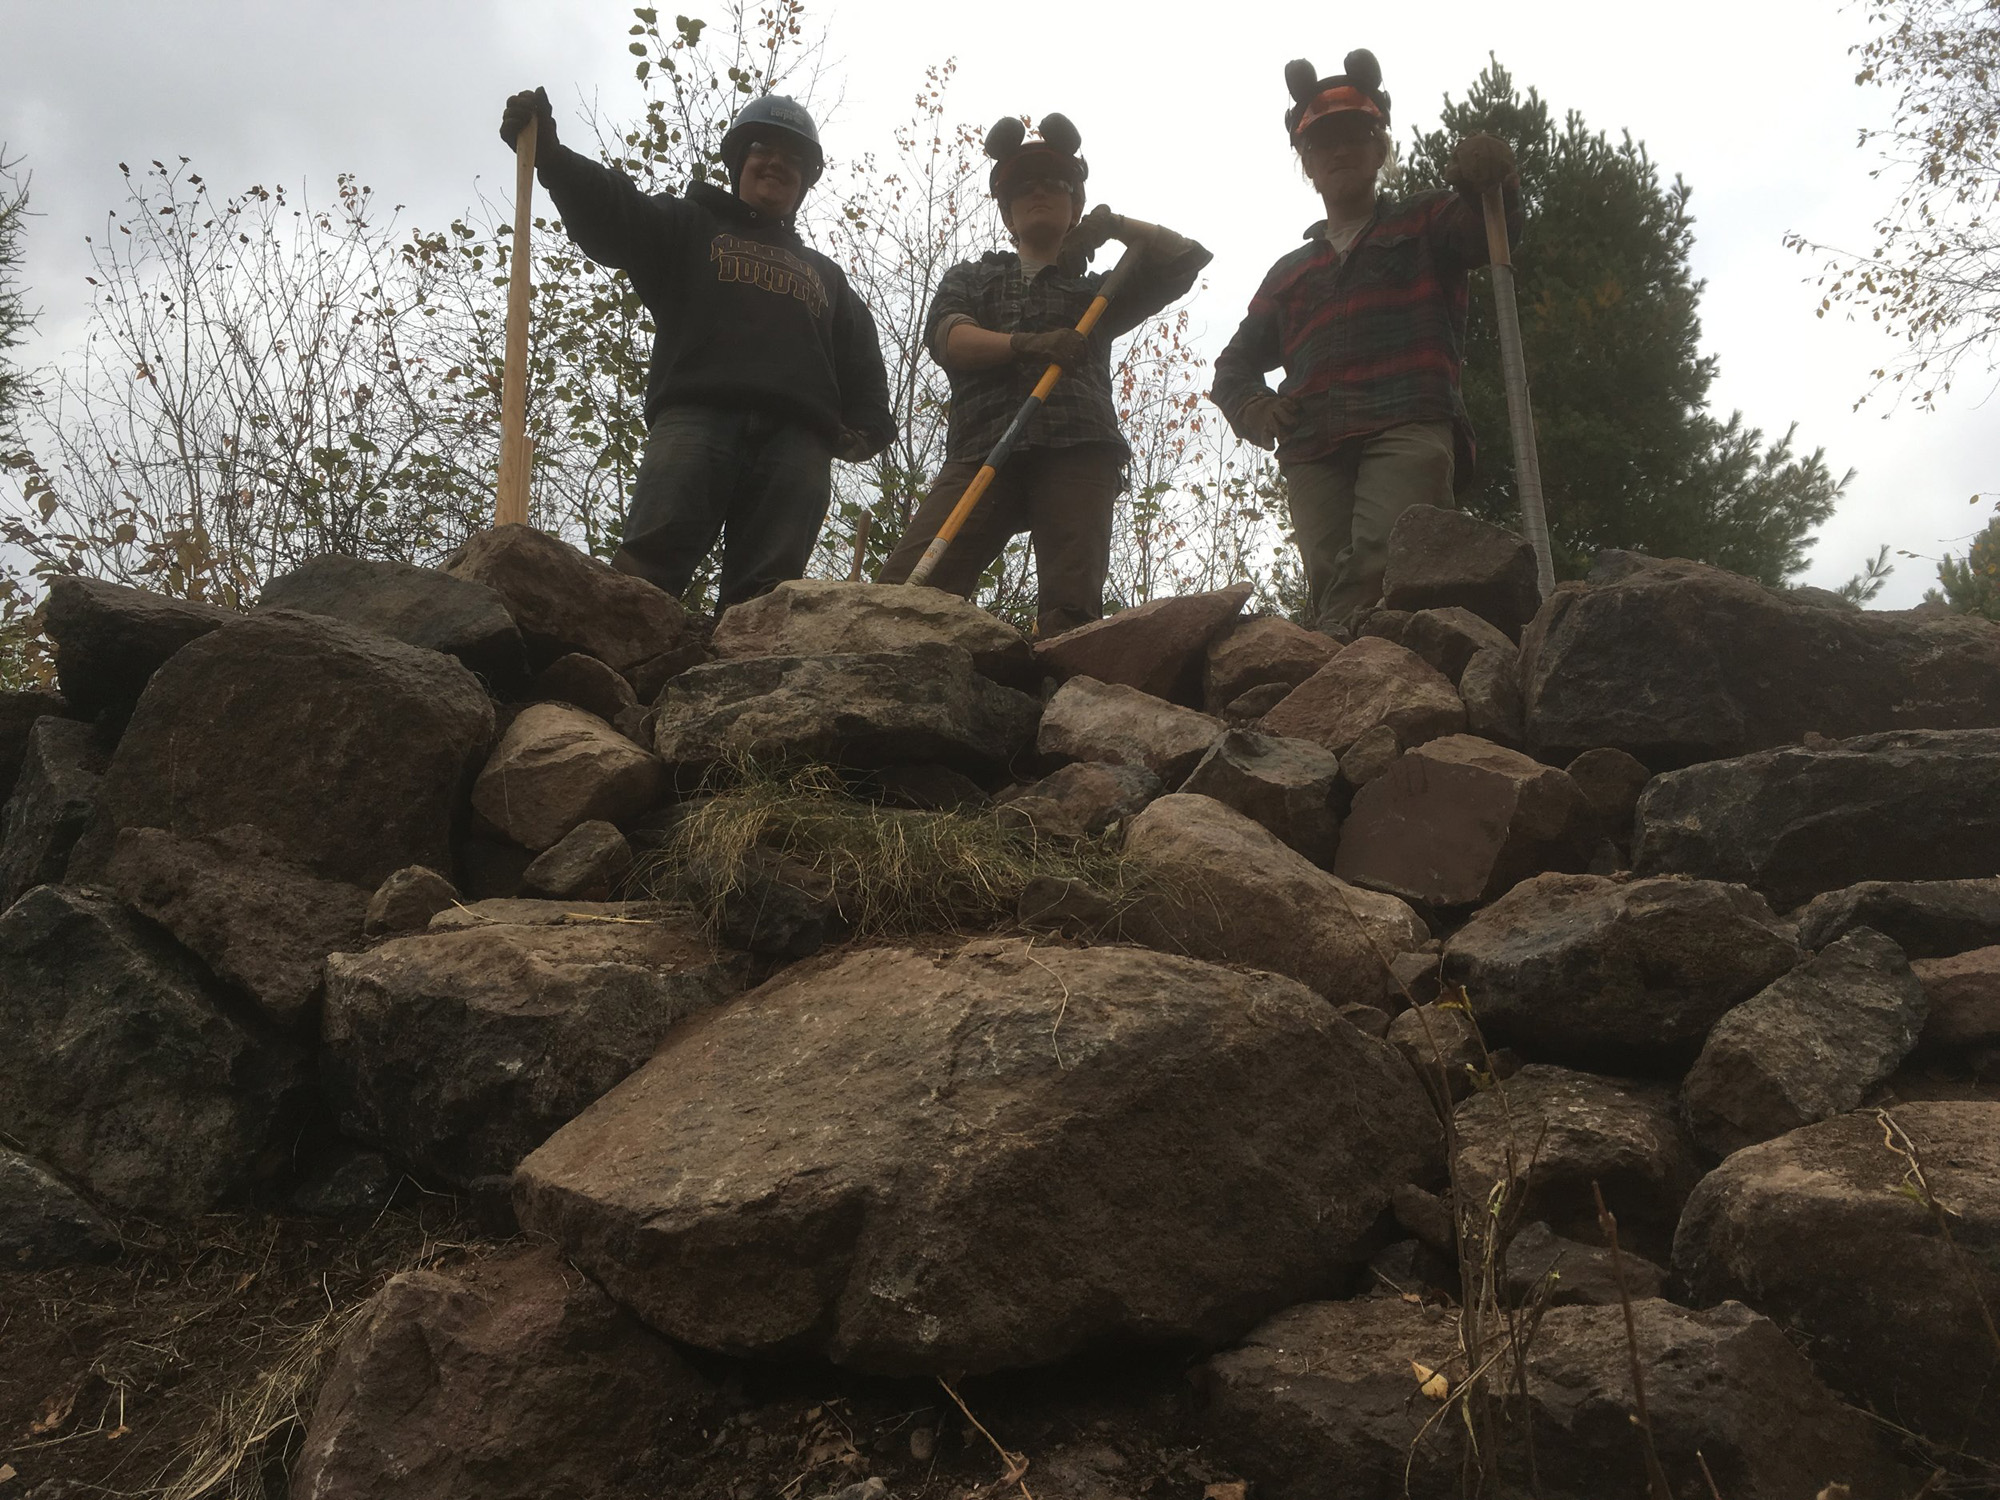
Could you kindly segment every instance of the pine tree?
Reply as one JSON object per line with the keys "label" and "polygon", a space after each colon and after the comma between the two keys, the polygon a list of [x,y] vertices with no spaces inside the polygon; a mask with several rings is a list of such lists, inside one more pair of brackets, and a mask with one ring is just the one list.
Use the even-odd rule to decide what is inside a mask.
{"label": "pine tree", "polygon": [[4,146],[0,146],[0,443],[9,441],[18,434],[18,410],[24,394],[24,375],[5,352],[19,345],[33,324],[33,315],[26,306],[20,275],[24,254],[23,239],[28,200],[26,187],[14,174],[15,163],[7,158]]}
{"label": "pine tree", "polygon": [[[1560,123],[1534,89],[1522,96],[1508,71],[1493,61],[1461,100],[1446,99],[1440,130],[1415,137],[1403,180],[1406,192],[1442,186],[1444,166],[1457,139],[1476,133],[1495,134],[1513,147],[1520,166],[1526,225],[1513,254],[1545,492],[1559,575],[1578,576],[1597,549],[1621,548],[1708,561],[1777,585],[1803,566],[1813,530],[1829,516],[1848,479],[1833,477],[1821,451],[1795,455],[1790,431],[1772,444],[1735,414],[1721,422],[1706,409],[1717,361],[1700,353],[1699,301],[1702,287],[1688,265],[1694,236],[1687,183],[1665,180],[1643,145],[1626,135],[1615,144],[1572,112]],[[1463,393],[1482,445],[1470,510],[1510,525],[1518,515],[1493,305],[1486,274],[1476,276],[1468,324]]]}
{"label": "pine tree", "polygon": [[1940,560],[1938,573],[1941,590],[1929,591],[1927,600],[1946,603],[1952,610],[1977,615],[2000,624],[2000,513],[1972,539],[1962,560],[1948,554]]}

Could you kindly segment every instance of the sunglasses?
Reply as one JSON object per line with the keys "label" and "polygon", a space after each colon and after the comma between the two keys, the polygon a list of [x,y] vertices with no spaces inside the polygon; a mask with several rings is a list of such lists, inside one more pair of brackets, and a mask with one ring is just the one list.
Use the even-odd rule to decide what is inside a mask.
{"label": "sunglasses", "polygon": [[805,154],[787,145],[753,139],[748,145],[745,157],[781,163],[803,174],[807,168],[808,164]]}
{"label": "sunglasses", "polygon": [[1054,195],[1071,196],[1073,191],[1071,183],[1065,178],[1054,176],[1036,176],[1017,179],[1011,186],[1012,196],[1016,198],[1040,191]]}

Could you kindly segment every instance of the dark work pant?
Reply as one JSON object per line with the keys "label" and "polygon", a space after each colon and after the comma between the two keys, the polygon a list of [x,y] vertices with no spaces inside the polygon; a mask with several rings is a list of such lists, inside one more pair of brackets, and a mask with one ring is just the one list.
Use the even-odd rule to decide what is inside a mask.
{"label": "dark work pant", "polygon": [[718,610],[768,591],[779,582],[802,577],[829,505],[831,453],[824,437],[797,421],[767,412],[679,404],[663,410],[650,429],[614,565],[681,597],[719,535],[724,546],[717,601]]}
{"label": "dark work pant", "polygon": [[[932,586],[970,597],[985,571],[1017,533],[1031,532],[1038,581],[1038,635],[1046,637],[1101,618],[1114,504],[1123,484],[1124,454],[1118,444],[1095,442],[1059,448],[1031,448],[1015,452],[1008,460],[927,581]],[[885,584],[905,581],[981,467],[980,461],[945,463],[879,577]]]}

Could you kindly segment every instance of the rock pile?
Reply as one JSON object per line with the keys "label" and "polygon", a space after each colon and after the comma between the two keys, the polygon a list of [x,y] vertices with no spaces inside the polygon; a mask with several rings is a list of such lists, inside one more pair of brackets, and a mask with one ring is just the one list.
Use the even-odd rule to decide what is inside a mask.
{"label": "rock pile", "polygon": [[[1902,1494],[1899,1466],[2000,1453],[2000,628],[1928,611],[1865,614],[1691,564],[1615,554],[1538,606],[1525,547],[1470,517],[1415,511],[1395,530],[1384,603],[1346,646],[1246,610],[1248,586],[1152,603],[1042,643],[941,592],[859,584],[789,583],[700,630],[672,598],[522,526],[481,533],[439,570],[327,557],[275,582],[247,616],[84,580],[58,580],[46,614],[61,690],[0,700],[0,770],[13,776],[0,852],[0,1257],[27,1272],[118,1256],[120,1235],[216,1211],[317,1211],[340,1173],[464,1195],[517,1244],[390,1280],[346,1333],[289,1474],[295,1498],[650,1495],[663,1451],[700,1452],[711,1413],[768,1361],[896,1379],[1170,1362],[1192,1373],[1174,1421],[1215,1464],[1209,1496],[1459,1496],[1469,1472],[1574,1498],[1649,1494],[1629,1372],[1645,1369],[1654,1449],[1673,1492],[1753,1497]],[[710,912],[666,900],[677,832],[739,777],[806,763],[912,838],[948,819],[1117,864],[1128,884],[1032,881],[995,931],[872,936],[841,862],[752,845]],[[1037,1496],[1119,1496],[1114,1459],[1063,1450]],[[917,1494],[916,1438],[843,1474],[854,1496]],[[705,1494],[762,1497],[718,1470]]]}

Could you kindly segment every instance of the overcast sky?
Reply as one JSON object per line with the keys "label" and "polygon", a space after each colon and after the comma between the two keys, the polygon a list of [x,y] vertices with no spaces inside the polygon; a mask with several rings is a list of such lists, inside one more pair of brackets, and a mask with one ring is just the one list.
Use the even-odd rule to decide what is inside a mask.
{"label": "overcast sky", "polygon": [[[1673,8],[1454,0],[1368,7],[1248,0],[1232,5],[1078,0],[1047,6],[836,0],[811,12],[827,30],[837,105],[822,126],[831,155],[886,147],[931,62],[956,57],[955,116],[984,123],[1003,113],[1068,112],[1082,130],[1095,198],[1198,237],[1217,253],[1192,312],[1208,354],[1225,342],[1264,269],[1318,212],[1289,162],[1281,127],[1283,62],[1301,54],[1333,73],[1348,48],[1369,45],[1382,60],[1399,139],[1434,123],[1444,93],[1462,94],[1491,52],[1560,111],[1577,109],[1595,129],[1630,132],[1693,187],[1705,347],[1721,359],[1714,402],[1774,434],[1796,420],[1800,444],[1859,472],[1840,511],[1823,532],[1805,581],[1835,585],[1880,544],[1929,555],[1962,547],[1991,510],[1966,504],[1974,491],[2000,489],[2000,430],[1989,377],[1972,370],[1941,412],[1852,406],[1893,348],[1874,326],[1815,316],[1809,264],[1781,247],[1787,230],[1860,249],[1886,196],[1855,136],[1885,108],[1879,94],[1855,87],[1848,48],[1862,32],[1859,5],[1832,0],[1684,0]],[[44,319],[33,357],[51,360],[79,336],[88,292],[84,241],[121,197],[117,164],[185,155],[218,190],[281,181],[326,198],[338,171],[354,171],[412,224],[441,226],[483,187],[497,199],[511,191],[510,161],[494,133],[501,101],[512,89],[543,83],[576,139],[580,103],[595,98],[615,117],[636,97],[626,48],[630,6],[601,0],[0,0],[6,56],[0,139],[34,171],[28,278]],[[1881,606],[1913,604],[1935,577],[1930,562],[1901,560]]]}

